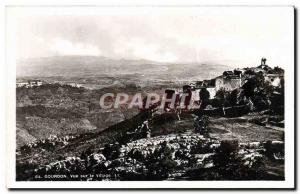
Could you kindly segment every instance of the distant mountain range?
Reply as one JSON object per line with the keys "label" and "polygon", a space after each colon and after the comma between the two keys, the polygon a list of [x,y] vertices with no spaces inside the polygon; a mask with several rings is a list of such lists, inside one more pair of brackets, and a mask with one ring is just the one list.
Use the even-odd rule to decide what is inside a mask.
{"label": "distant mountain range", "polygon": [[207,79],[219,75],[224,71],[233,68],[225,65],[215,64],[183,63],[185,64],[171,63],[164,63],[146,60],[111,59],[106,57],[86,56],[58,56],[54,57],[49,57],[19,60],[17,64],[17,77],[31,76],[36,77],[50,77],[54,76],[75,77],[113,76],[132,75],[142,76],[147,79],[179,80],[184,79]]}

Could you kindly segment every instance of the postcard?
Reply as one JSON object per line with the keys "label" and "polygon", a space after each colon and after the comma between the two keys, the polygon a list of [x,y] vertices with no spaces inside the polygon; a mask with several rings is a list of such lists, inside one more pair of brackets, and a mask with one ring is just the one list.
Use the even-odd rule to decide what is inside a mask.
{"label": "postcard", "polygon": [[69,188],[128,189],[294,189],[295,163],[295,98],[294,23],[295,9],[291,6],[104,6],[6,6],[6,65],[8,81],[7,88],[7,182],[9,188]]}

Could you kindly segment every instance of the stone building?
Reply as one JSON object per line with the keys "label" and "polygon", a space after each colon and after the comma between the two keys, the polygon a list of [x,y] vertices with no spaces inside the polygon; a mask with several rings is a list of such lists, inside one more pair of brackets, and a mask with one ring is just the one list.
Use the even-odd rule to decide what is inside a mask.
{"label": "stone building", "polygon": [[272,86],[277,87],[281,87],[281,80],[283,79],[283,75],[277,74],[266,74],[264,77],[266,82],[269,82]]}
{"label": "stone building", "polygon": [[191,93],[191,98],[193,102],[201,101],[200,97],[200,93],[201,89],[205,88],[209,93],[209,98],[212,99],[214,98],[218,90],[223,89],[227,91],[231,91],[235,89],[240,88],[242,85],[242,71],[225,71],[222,75],[215,78],[214,79],[199,81],[190,85],[185,85],[182,90],[186,93],[188,89]]}
{"label": "stone building", "polygon": [[44,83],[40,80],[29,80],[26,82],[17,82],[16,85],[18,87],[27,87],[27,88],[36,86],[40,86]]}
{"label": "stone building", "polygon": [[215,90],[217,91],[223,88],[224,89],[227,91],[231,91],[235,89],[240,88],[242,85],[242,80],[240,75],[233,74],[235,73],[231,71],[229,72],[227,71],[223,73],[224,74],[215,78]]}

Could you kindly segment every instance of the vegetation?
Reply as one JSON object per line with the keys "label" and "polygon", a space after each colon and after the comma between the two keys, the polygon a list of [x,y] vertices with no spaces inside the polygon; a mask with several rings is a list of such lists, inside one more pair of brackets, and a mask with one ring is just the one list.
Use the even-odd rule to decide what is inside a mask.
{"label": "vegetation", "polygon": [[145,161],[146,168],[148,169],[147,178],[149,180],[162,180],[168,178],[169,174],[172,173],[176,166],[176,162],[172,159],[172,155],[174,151],[174,150],[167,145],[167,142],[163,142],[157,149],[155,149],[154,153],[147,157]]}

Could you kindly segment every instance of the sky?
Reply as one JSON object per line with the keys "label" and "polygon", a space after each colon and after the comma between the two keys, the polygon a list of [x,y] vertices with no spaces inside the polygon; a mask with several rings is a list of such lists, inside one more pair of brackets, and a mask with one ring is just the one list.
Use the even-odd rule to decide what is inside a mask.
{"label": "sky", "polygon": [[292,63],[293,35],[293,18],[292,9],[280,11],[267,8],[263,9],[250,9],[234,12],[226,11],[207,12],[203,14],[194,14],[132,15],[50,15],[39,15],[19,17],[17,25],[17,58],[33,58],[54,56],[73,55],[101,56],[119,59],[144,59],[162,62],[177,63],[215,63],[227,65],[241,66],[258,65],[262,57],[266,57],[270,66],[287,66]]}

